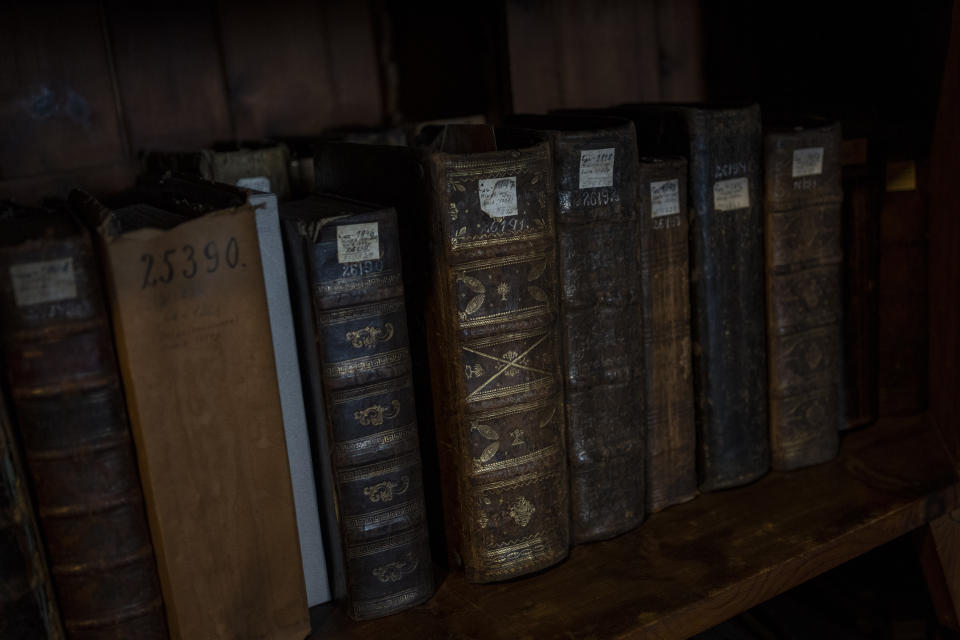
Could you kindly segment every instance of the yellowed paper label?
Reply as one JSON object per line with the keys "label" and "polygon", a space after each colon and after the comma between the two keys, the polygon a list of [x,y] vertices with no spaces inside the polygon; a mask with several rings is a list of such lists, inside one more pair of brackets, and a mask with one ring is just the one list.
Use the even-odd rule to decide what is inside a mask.
{"label": "yellowed paper label", "polygon": [[651,207],[652,218],[672,215],[680,213],[680,205],[679,182],[678,178],[665,181],[655,181],[650,183]]}
{"label": "yellowed paper label", "polygon": [[581,151],[580,158],[579,181],[579,189],[610,187],[613,183],[615,152],[615,148],[605,148],[607,149],[585,150]]}
{"label": "yellowed paper label", "polygon": [[9,270],[12,281],[16,303],[20,307],[75,298],[77,294],[72,258],[68,258],[12,265]]}
{"label": "yellowed paper label", "polygon": [[518,215],[516,188],[516,177],[509,177],[478,180],[478,186],[480,209],[493,218],[500,218]]}
{"label": "yellowed paper label", "polygon": [[747,208],[750,206],[749,185],[748,177],[740,177],[715,182],[713,187],[714,201],[714,207],[715,211],[729,211]]}
{"label": "yellowed paper label", "polygon": [[380,259],[378,222],[344,225],[337,227],[337,250],[339,263],[348,263]]}
{"label": "yellowed paper label", "polygon": [[821,175],[823,167],[823,159],[824,151],[823,147],[815,147],[811,148],[806,148],[794,149],[792,157],[792,170],[791,174],[793,178]]}

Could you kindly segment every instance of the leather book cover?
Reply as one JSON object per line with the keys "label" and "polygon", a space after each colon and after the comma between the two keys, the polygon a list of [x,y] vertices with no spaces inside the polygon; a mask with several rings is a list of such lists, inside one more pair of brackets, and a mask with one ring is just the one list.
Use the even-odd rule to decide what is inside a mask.
{"label": "leather book cover", "polygon": [[[172,637],[183,639],[253,637],[303,639],[310,631],[300,551],[255,215],[243,192],[229,193],[199,184],[177,196],[158,188],[151,201],[149,189],[129,194],[135,204],[109,210],[100,228],[120,361],[153,537]],[[147,204],[163,210],[172,202],[188,220],[173,216],[167,224],[137,228],[136,208]]]}
{"label": "leather book cover", "polygon": [[[408,285],[408,304],[415,305],[411,315],[427,321],[422,330],[428,345],[440,478],[449,562],[464,569],[468,580],[478,582],[503,580],[546,568],[567,557],[570,542],[569,509],[559,328],[552,159],[548,143],[527,134],[511,141],[509,132],[497,130],[497,151],[449,153],[409,148],[329,144],[317,148],[317,188],[396,205],[401,222],[401,244],[419,276]],[[484,126],[474,137],[491,139],[493,130]],[[448,137],[471,139],[470,131]]]}
{"label": "leather book cover", "polygon": [[286,144],[265,141],[247,141],[239,143],[219,143],[208,149],[193,151],[144,151],[141,156],[141,164],[146,172],[174,171],[198,177],[211,181],[253,189],[259,191],[273,193],[282,201],[291,196],[291,182],[289,172],[290,154]]}
{"label": "leather book cover", "polygon": [[646,474],[647,509],[652,512],[695,498],[697,491],[696,462],[696,437],[690,328],[687,162],[681,157],[668,158],[640,158],[638,208],[640,223],[640,256],[644,319],[643,341],[647,374],[645,378]]}
{"label": "leather book cover", "polygon": [[59,205],[54,211],[33,210],[2,222],[0,257],[0,308],[6,365],[16,417],[30,472],[54,583],[66,633],[77,638],[167,638],[167,630],[155,560],[117,366],[98,264],[88,232]]}
{"label": "leather book cover", "polygon": [[8,399],[0,392],[0,568],[0,632],[0,638],[50,640],[61,640],[65,637],[54,595],[54,591],[29,492],[28,481],[22,462],[8,408]]}
{"label": "leather book cover", "polygon": [[701,492],[740,486],[763,476],[769,468],[769,454],[762,202],[762,144],[759,106],[723,107],[670,105],[625,105],[614,110],[634,119],[640,149],[659,155],[685,155],[688,160],[688,182],[690,242],[691,327],[697,439],[698,482]]}
{"label": "leather book cover", "polygon": [[630,530],[642,522],[645,512],[645,401],[643,296],[637,256],[640,247],[637,190],[638,169],[636,141],[633,124],[621,118],[519,115],[508,119],[507,125],[545,131],[550,137],[555,169],[558,262],[560,273],[560,327],[562,340],[572,533],[574,543],[602,540]]}
{"label": "leather book cover", "polygon": [[878,415],[878,283],[881,215],[883,203],[884,179],[869,138],[856,138],[843,141],[842,168],[843,201],[844,311],[844,352],[846,428],[853,428],[873,423]]}
{"label": "leather book cover", "polygon": [[824,462],[837,454],[840,428],[844,424],[843,393],[842,301],[843,278],[840,155],[840,124],[796,121],[795,125],[771,126],[764,135],[765,181],[765,224],[771,461],[773,469],[790,470]]}
{"label": "leather book cover", "polygon": [[355,620],[382,617],[420,603],[431,597],[434,587],[419,451],[419,443],[396,214],[392,209],[372,206],[338,198],[316,195],[282,206],[286,224],[295,224],[305,267],[313,309],[314,342],[304,347],[316,349],[326,411],[316,428],[325,428],[327,462],[330,466],[346,589],[347,611]]}

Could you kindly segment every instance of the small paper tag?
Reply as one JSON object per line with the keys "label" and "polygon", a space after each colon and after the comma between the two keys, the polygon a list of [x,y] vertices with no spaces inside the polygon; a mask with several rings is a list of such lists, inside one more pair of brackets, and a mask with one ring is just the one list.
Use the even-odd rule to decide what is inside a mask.
{"label": "small paper tag", "polygon": [[503,177],[505,178],[483,179],[478,181],[480,208],[492,218],[500,218],[518,215],[518,210],[516,190],[516,177]]}
{"label": "small paper tag", "polygon": [[607,149],[585,150],[581,151],[580,158],[579,183],[579,189],[610,187],[613,183],[613,178],[615,154],[615,148],[605,148]]}
{"label": "small paper tag", "polygon": [[714,207],[715,211],[727,211],[748,208],[750,204],[748,177],[739,177],[715,182],[713,187],[714,201]]}
{"label": "small paper tag", "polygon": [[651,182],[650,186],[652,217],[661,217],[680,213],[679,182],[678,178],[665,181]]}
{"label": "small paper tag", "polygon": [[238,179],[235,186],[268,193],[272,192],[269,178],[265,176],[257,176]]}
{"label": "small paper tag", "polygon": [[380,259],[378,222],[347,225],[337,226],[337,246],[339,263],[348,263]]}
{"label": "small paper tag", "polygon": [[796,149],[793,151],[792,170],[792,178],[822,174],[824,147],[809,148]]}
{"label": "small paper tag", "polygon": [[72,257],[60,259],[12,265],[10,271],[17,307],[46,303],[75,298],[77,294]]}

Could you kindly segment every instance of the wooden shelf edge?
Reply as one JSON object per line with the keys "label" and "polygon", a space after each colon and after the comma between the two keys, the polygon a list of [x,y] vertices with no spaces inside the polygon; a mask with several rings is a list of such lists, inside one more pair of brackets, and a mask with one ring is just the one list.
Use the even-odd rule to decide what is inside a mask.
{"label": "wooden shelf edge", "polygon": [[469,585],[458,572],[449,574],[429,603],[375,622],[353,623],[338,610],[315,611],[315,638],[587,638],[683,638],[703,630],[914,529],[960,505],[957,471],[927,415],[887,419],[844,436],[840,456],[820,466],[787,473],[772,473],[747,487],[709,494],[654,515],[638,529],[610,541],[575,547],[566,563],[535,576],[495,585]]}

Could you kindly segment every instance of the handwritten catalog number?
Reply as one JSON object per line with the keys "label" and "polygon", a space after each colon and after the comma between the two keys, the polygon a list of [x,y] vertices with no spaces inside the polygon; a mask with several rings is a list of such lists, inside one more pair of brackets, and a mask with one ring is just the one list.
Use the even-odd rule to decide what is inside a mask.
{"label": "handwritten catalog number", "polygon": [[210,241],[198,252],[193,245],[188,244],[179,249],[175,248],[168,249],[157,255],[151,253],[141,254],[141,262],[145,267],[141,289],[172,282],[178,274],[185,279],[192,279],[201,273],[216,273],[223,265],[234,270],[239,264],[239,247],[236,238],[231,237],[222,252],[215,241]]}

